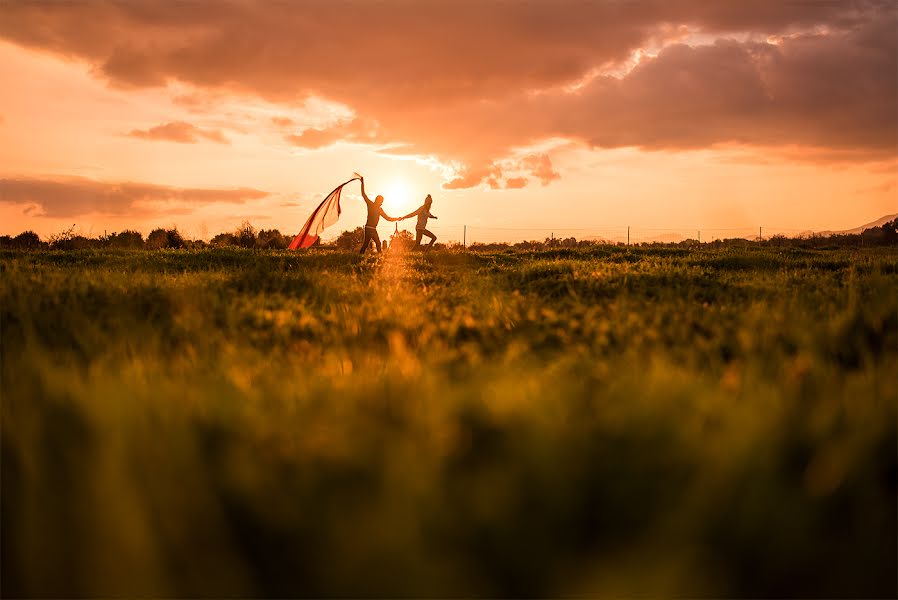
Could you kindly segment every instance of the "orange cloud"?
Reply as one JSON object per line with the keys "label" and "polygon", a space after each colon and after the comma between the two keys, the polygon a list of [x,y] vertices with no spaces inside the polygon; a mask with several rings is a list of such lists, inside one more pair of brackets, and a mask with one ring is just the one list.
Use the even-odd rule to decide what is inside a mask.
{"label": "orange cloud", "polygon": [[[71,217],[93,213],[112,215],[143,215],[160,212],[158,204],[192,205],[207,204],[219,202],[240,204],[269,196],[267,192],[248,188],[228,189],[222,190],[194,188],[179,188],[135,182],[112,183],[77,177],[40,179],[26,178],[0,178],[0,202],[8,204],[18,204],[30,207],[30,214],[48,217]],[[34,210],[35,205],[40,209]]]}
{"label": "orange cloud", "polygon": [[150,140],[171,141],[181,143],[197,143],[201,137],[217,143],[228,144],[229,142],[220,130],[202,129],[182,121],[175,121],[156,126],[146,130],[134,129],[127,136]]}
{"label": "orange cloud", "polygon": [[491,189],[519,189],[526,186],[528,179],[520,173],[538,178],[543,185],[547,185],[552,181],[560,178],[560,174],[554,169],[550,158],[546,153],[540,154],[530,154],[519,158],[493,163],[486,169],[468,170],[443,185],[444,189],[461,189],[473,187],[485,182]]}
{"label": "orange cloud", "polygon": [[[577,0],[509,4],[463,0],[410,3],[402,1],[336,3],[312,0],[298,10],[287,2],[221,2],[213,12],[204,3],[173,3],[142,0],[114,3],[85,1],[76,3],[3,3],[0,36],[21,45],[84,60],[111,83],[121,87],[162,86],[174,81],[207,91],[253,95],[289,106],[314,96],[350,107],[357,119],[287,135],[290,144],[316,149],[341,140],[359,143],[401,144],[401,150],[460,166],[445,188],[519,183],[519,172],[503,180],[517,149],[555,136],[593,147],[681,150],[736,143],[766,148],[804,148],[867,160],[893,155],[898,139],[897,10],[893,1],[751,3],[698,0],[583,3]],[[560,175],[540,160],[520,167],[547,185]],[[649,49],[636,67],[616,77],[601,74],[628,63],[635,51]]]}
{"label": "orange cloud", "polygon": [[291,119],[286,117],[272,117],[271,120],[273,124],[279,127],[285,128],[294,126],[295,122]]}
{"label": "orange cloud", "polygon": [[443,184],[442,188],[448,190],[469,188],[480,184],[481,182],[486,181],[492,189],[500,189],[499,180],[502,176],[502,171],[500,166],[493,164],[487,168],[469,169],[463,172],[457,177]]}
{"label": "orange cloud", "polygon": [[553,180],[560,178],[560,174],[554,170],[549,156],[544,153],[539,155],[531,155],[524,157],[521,162],[521,166],[526,169],[541,181],[542,185],[547,185]]}
{"label": "orange cloud", "polygon": [[288,135],[284,138],[293,145],[310,149],[314,149],[330,145],[338,141],[342,141],[362,143],[383,143],[387,142],[379,137],[378,124],[369,120],[354,119],[323,129],[309,128],[298,134]]}

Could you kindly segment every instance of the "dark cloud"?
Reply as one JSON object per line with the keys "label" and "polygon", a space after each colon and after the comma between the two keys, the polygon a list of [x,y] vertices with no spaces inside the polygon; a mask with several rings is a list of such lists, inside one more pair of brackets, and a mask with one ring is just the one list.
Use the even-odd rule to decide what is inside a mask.
{"label": "dark cloud", "polygon": [[[559,137],[599,148],[636,147],[647,150],[686,150],[733,144],[761,147],[782,159],[821,162],[868,162],[895,158],[898,140],[898,35],[888,22],[872,22],[845,32],[795,35],[776,44],[724,40],[704,46],[673,45],[662,50],[657,57],[645,59],[624,78],[598,77],[574,93],[525,96],[490,106],[460,107],[440,123],[469,123],[472,127],[434,125],[419,136],[419,149],[434,148],[450,156],[465,156],[461,150],[466,143],[494,150],[474,161],[500,156],[523,142]],[[489,172],[472,168],[450,185],[457,188],[489,181]],[[552,171],[545,170],[543,183],[553,180]],[[387,122],[383,126],[389,131],[395,124]],[[405,122],[413,122],[413,116],[406,115]]]}
{"label": "dark cloud", "polygon": [[151,140],[171,141],[181,143],[197,143],[202,138],[221,144],[228,144],[229,140],[219,130],[203,129],[182,121],[175,121],[156,126],[146,130],[135,129],[126,135],[134,137]]}
{"label": "dark cloud", "polygon": [[493,97],[522,87],[531,88],[573,81],[597,65],[626,57],[629,51],[670,31],[673,25],[687,25],[706,32],[758,31],[771,34],[819,24],[846,27],[891,4],[884,1],[795,0],[753,3],[661,0],[607,1],[555,0],[510,3],[475,0],[387,1],[382,2],[310,0],[299,9],[290,2],[221,1],[213,9],[205,2],[158,2],[154,0],[125,0],[114,2],[82,0],[78,2],[4,2],[0,34],[20,44],[83,57],[97,65],[103,74],[122,85],[155,85],[173,78],[203,86],[240,88],[279,98],[322,90],[329,96],[361,91],[391,102],[397,97],[444,102],[447,97]]}
{"label": "dark cloud", "polygon": [[[479,0],[310,1],[301,3],[232,1],[215,3],[142,0],[79,2],[7,2],[0,5],[0,36],[21,45],[88,61],[98,75],[118,86],[157,86],[176,80],[210,92],[251,94],[291,106],[313,95],[345,104],[357,112],[356,120],[290,134],[286,139],[299,147],[318,148],[340,140],[381,144],[402,144],[403,149],[464,165],[448,188],[485,184],[500,186],[505,170],[494,171],[519,149],[556,135],[597,147],[634,146],[647,149],[688,149],[733,142],[769,147],[804,147],[866,158],[896,150],[896,46],[896,6],[892,0],[795,0],[754,2],[682,0],[484,2]],[[665,48],[621,78],[594,75],[629,59],[636,49]],[[538,177],[544,184],[558,177],[551,167]]]}
{"label": "dark cloud", "polygon": [[794,36],[777,44],[725,41],[702,47],[673,46],[641,64],[623,79],[600,78],[576,96],[548,102],[530,109],[553,111],[559,116],[546,126],[558,125],[554,133],[579,138],[599,147],[635,146],[651,149],[699,148],[727,142],[772,146],[802,145],[858,153],[868,159],[893,155],[898,141],[898,34],[892,24],[875,21],[848,32]]}
{"label": "dark cloud", "polygon": [[94,213],[113,215],[135,215],[156,212],[151,205],[162,203],[197,205],[220,202],[242,204],[250,200],[260,199],[269,196],[267,192],[248,188],[228,189],[224,190],[193,188],[177,188],[143,183],[129,182],[116,183],[95,181],[90,179],[69,177],[54,179],[10,178],[0,179],[0,202],[8,204],[19,204],[29,206],[32,213],[36,213],[33,207],[38,206],[43,217],[70,217]]}

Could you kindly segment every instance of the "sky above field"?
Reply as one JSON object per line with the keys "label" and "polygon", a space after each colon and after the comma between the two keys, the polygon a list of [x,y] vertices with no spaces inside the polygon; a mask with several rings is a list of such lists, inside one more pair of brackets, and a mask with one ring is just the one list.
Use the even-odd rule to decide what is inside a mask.
{"label": "sky above field", "polygon": [[[898,210],[898,9],[892,0],[777,0],[750,2],[694,0],[522,1],[332,1],[160,2],[156,0],[41,2],[6,0],[0,6],[0,233],[13,234],[30,228],[45,237],[74,225],[83,235],[175,225],[190,237],[207,238],[245,222],[294,234],[320,200],[355,171],[365,174],[368,194],[383,193],[388,214],[409,212],[430,192],[444,238],[459,237],[462,224],[498,237],[540,237],[542,229],[583,230],[579,238],[621,228],[739,230],[795,231],[851,228]],[[344,213],[334,232],[364,224],[363,207],[354,183],[343,198]]]}

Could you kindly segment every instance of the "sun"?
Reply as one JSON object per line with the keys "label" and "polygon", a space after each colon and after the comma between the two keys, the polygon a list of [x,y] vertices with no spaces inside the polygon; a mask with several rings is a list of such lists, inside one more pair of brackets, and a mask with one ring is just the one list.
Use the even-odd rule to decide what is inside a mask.
{"label": "sun", "polygon": [[398,180],[394,180],[386,189],[384,196],[385,201],[384,206],[388,213],[397,213],[392,216],[400,216],[409,212],[414,208],[414,200],[405,182]]}

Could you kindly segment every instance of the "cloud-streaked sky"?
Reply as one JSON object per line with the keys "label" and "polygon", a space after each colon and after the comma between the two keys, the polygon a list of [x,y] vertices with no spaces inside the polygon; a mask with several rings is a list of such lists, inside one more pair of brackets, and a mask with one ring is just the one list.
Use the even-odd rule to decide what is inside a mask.
{"label": "cloud-streaked sky", "polygon": [[[387,212],[405,212],[430,191],[441,225],[463,224],[502,228],[554,227],[605,228],[617,226],[726,228],[760,225],[799,229],[845,229],[898,210],[898,14],[893,0],[764,0],[753,2],[693,0],[521,1],[308,1],[160,2],[156,0],[46,2],[11,0],[0,4],[0,75],[6,91],[0,98],[0,216],[5,234],[31,229],[45,235],[76,223],[84,231],[177,224],[195,237],[232,228],[244,220],[294,233],[317,201],[357,169],[365,174],[371,190],[385,195]],[[349,194],[338,230],[361,223],[362,204]]]}

